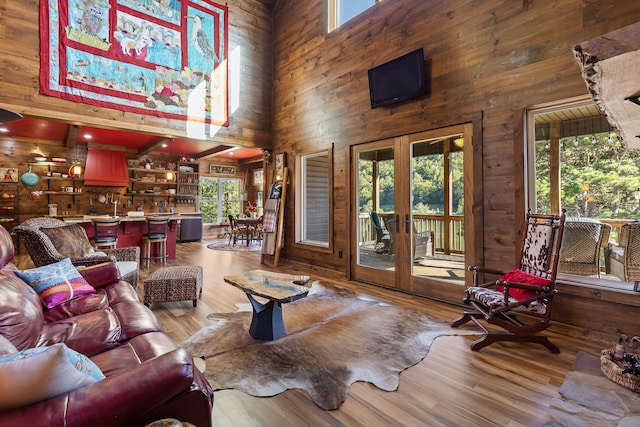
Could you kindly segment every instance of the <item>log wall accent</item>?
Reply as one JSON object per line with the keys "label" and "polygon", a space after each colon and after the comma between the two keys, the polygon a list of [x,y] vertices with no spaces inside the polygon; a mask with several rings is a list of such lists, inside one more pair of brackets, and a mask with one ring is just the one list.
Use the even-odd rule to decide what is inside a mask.
{"label": "log wall accent", "polygon": [[[79,103],[39,94],[39,76],[40,68],[39,55],[38,0],[2,0],[0,4],[0,105],[30,116],[76,122],[89,126],[128,130],[163,135],[171,134],[177,137],[187,137],[185,121],[123,112]],[[230,54],[229,77],[230,82],[236,82],[240,90],[233,92],[230,87],[229,117],[229,126],[221,128],[214,136],[208,136],[212,141],[250,147],[271,147],[271,11],[267,6],[251,0],[228,0],[229,16],[228,46]]]}
{"label": "log wall accent", "polygon": [[[483,215],[483,256],[488,266],[498,268],[515,264],[525,205],[524,182],[524,112],[528,107],[587,94],[587,88],[571,50],[573,45],[640,20],[640,9],[630,2],[556,0],[547,2],[523,1],[480,1],[458,0],[443,1],[397,0],[380,2],[332,33],[327,33],[326,1],[278,0],[273,11],[273,48],[274,68],[273,133],[274,151],[289,151],[289,167],[294,167],[294,155],[334,147],[334,168],[333,255],[293,247],[293,220],[287,221],[285,249],[282,257],[296,263],[310,264],[349,274],[349,258],[339,258],[339,252],[349,253],[349,201],[344,198],[349,180],[348,146],[472,121],[474,117],[482,117],[483,206],[477,213]],[[370,109],[367,70],[420,47],[424,48],[431,70],[430,92],[428,96],[395,106]],[[564,310],[562,321],[580,325],[579,314]],[[294,218],[294,204],[288,204],[286,216]]]}

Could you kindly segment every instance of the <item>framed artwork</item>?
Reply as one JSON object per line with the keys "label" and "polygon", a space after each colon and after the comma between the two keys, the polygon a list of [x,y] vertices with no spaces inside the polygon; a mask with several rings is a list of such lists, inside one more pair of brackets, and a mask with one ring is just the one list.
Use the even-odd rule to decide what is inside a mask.
{"label": "framed artwork", "polygon": [[235,176],[236,174],[236,166],[226,165],[220,165],[210,164],[210,174],[220,175]]}
{"label": "framed artwork", "polygon": [[286,160],[286,153],[280,153],[275,155],[275,171],[276,179],[280,181],[283,177]]}
{"label": "framed artwork", "polygon": [[256,169],[255,171],[254,169],[253,182],[254,186],[262,186],[264,182],[263,171],[263,169]]}
{"label": "framed artwork", "polygon": [[0,168],[0,182],[5,183],[17,183],[18,181],[18,169],[16,168]]}
{"label": "framed artwork", "polygon": [[201,123],[213,126],[228,126],[227,80],[228,68],[228,7],[210,0],[178,0],[162,1],[134,0],[100,1],[90,0],[42,0],[40,4],[40,90],[42,94],[106,108],[122,111]]}

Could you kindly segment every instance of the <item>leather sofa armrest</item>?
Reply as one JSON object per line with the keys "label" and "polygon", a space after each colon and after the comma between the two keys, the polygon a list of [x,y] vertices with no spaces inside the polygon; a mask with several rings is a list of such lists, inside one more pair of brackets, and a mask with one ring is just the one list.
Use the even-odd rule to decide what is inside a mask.
{"label": "leather sofa armrest", "polygon": [[119,280],[119,272],[116,263],[112,262],[105,262],[77,269],[87,282],[95,288],[101,288]]}
{"label": "leather sofa armrest", "polygon": [[112,427],[136,424],[135,420],[142,420],[145,415],[169,400],[190,389],[194,379],[193,371],[194,367],[192,358],[182,349],[178,349],[142,363],[134,368],[107,378],[99,382],[47,400],[13,411],[0,413],[0,426],[61,426],[72,427],[89,426],[96,427],[107,426]]}

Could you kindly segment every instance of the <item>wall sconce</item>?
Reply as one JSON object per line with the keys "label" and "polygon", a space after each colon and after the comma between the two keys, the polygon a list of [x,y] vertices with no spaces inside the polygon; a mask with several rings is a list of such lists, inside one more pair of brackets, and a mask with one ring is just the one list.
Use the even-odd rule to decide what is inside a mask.
{"label": "wall sconce", "polygon": [[263,154],[263,158],[267,165],[270,165],[272,162],[272,156],[271,151],[267,149],[264,149],[262,150]]}
{"label": "wall sconce", "polygon": [[74,159],[69,169],[68,173],[70,177],[75,178],[79,178],[82,174],[82,166],[78,159]]}
{"label": "wall sconce", "polygon": [[175,175],[172,169],[176,166],[170,166],[171,164],[171,146],[173,141],[173,137],[168,140],[168,152],[169,160],[167,164],[167,168],[168,170],[166,174],[166,178],[168,182],[173,182],[175,179]]}
{"label": "wall sconce", "polygon": [[76,140],[76,153],[75,157],[72,161],[68,173],[71,178],[79,178],[82,174],[82,165],[78,158],[78,144]]}
{"label": "wall sconce", "polygon": [[635,199],[639,201],[640,201],[640,187],[638,187],[634,192],[633,194]]}

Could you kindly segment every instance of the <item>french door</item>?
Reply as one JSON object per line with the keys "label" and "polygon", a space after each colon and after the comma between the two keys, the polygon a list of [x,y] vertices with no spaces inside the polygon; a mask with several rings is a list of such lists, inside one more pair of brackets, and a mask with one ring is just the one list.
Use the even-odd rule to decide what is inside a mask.
{"label": "french door", "polygon": [[475,255],[473,233],[476,222],[471,214],[474,197],[472,179],[473,173],[472,124],[457,126],[377,141],[352,147],[352,217],[351,276],[355,279],[440,298],[459,300],[468,274],[466,267]]}

